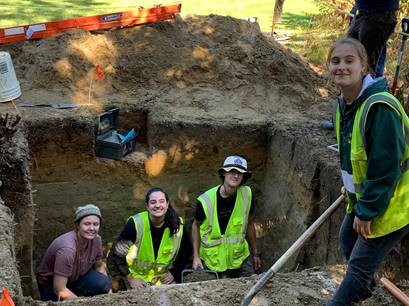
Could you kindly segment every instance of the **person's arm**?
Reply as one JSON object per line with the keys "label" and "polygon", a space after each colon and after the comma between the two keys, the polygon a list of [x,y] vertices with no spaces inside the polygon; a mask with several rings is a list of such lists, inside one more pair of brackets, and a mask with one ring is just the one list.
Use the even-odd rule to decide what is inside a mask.
{"label": "person's arm", "polygon": [[107,276],[108,276],[107,267],[106,262],[101,258],[103,258],[102,241],[100,236],[98,235],[99,236],[94,239],[96,239],[95,241],[98,247],[98,253],[93,264],[93,269]]}
{"label": "person's arm", "polygon": [[366,237],[370,232],[371,221],[375,218],[383,213],[387,208],[401,174],[400,162],[404,151],[404,138],[400,119],[395,111],[390,107],[380,103],[373,105],[367,117],[367,122],[365,130],[367,145],[367,174],[364,183],[364,190],[360,198],[354,206],[354,212],[356,217],[354,221],[354,229],[361,235]]}
{"label": "person's arm", "polygon": [[136,231],[133,219],[131,218],[127,223],[119,236],[117,241],[114,246],[113,259],[118,268],[120,272],[127,280],[131,288],[141,288],[146,287],[147,284],[142,280],[133,278],[129,270],[128,264],[126,260],[127,255],[131,246],[135,243],[136,239]]}
{"label": "person's arm", "polygon": [[203,221],[199,221],[195,219],[192,224],[192,235],[193,255],[193,261],[192,265],[193,269],[203,269],[204,267],[202,262],[200,258],[200,233],[199,228]]}
{"label": "person's arm", "polygon": [[126,260],[126,256],[132,244],[133,244],[132,241],[126,240],[120,240],[115,243],[114,248],[113,255],[112,255],[114,263],[115,263],[119,271],[123,276],[127,276],[129,274],[129,270],[128,265]]}
{"label": "person's arm", "polygon": [[129,274],[129,270],[126,258],[127,255],[131,246],[135,243],[136,239],[136,231],[134,223],[132,218],[128,220],[128,221],[123,229],[114,245],[113,255],[113,259],[119,271],[123,276],[127,276]]}
{"label": "person's arm", "polygon": [[200,233],[200,227],[205,219],[206,217],[203,207],[200,201],[198,199],[196,203],[196,208],[194,220],[192,224],[192,238],[193,256],[193,260],[192,265],[193,269],[203,269],[204,267],[202,262],[200,258],[200,244],[201,240]]}
{"label": "person's arm", "polygon": [[[191,259],[192,253],[192,245],[189,236],[186,231],[186,230],[185,226],[183,230],[183,235],[180,248],[176,258],[173,264],[173,266],[170,270],[170,272],[173,276],[174,280],[178,283],[180,283],[181,279],[181,274],[183,270],[184,269],[185,269],[188,263]],[[161,279],[162,283],[164,282]]]}
{"label": "person's arm", "polygon": [[55,253],[55,258],[53,276],[53,290],[56,295],[62,300],[75,298],[77,297],[72,291],[67,288],[68,279],[73,273],[74,268],[76,259],[76,249],[69,246],[57,249]]}
{"label": "person's arm", "polygon": [[54,292],[61,300],[72,299],[77,297],[72,291],[67,288],[67,284],[69,278],[55,274],[53,276],[53,288]]}
{"label": "person's arm", "polygon": [[246,238],[249,244],[251,252],[253,268],[256,273],[261,269],[261,261],[260,254],[258,251],[257,247],[256,232],[255,228],[254,219],[252,215],[250,215],[248,221],[246,236]]}
{"label": "person's arm", "polygon": [[[121,274],[125,276],[131,288],[133,288],[133,289],[146,287],[147,285],[145,281],[141,279],[134,278],[130,272],[126,259],[126,256],[129,250],[129,249],[133,243],[130,241],[125,240],[121,240],[117,242],[117,244],[118,248],[115,248],[116,252],[114,252],[114,259],[117,264]],[[119,256],[120,252],[121,252],[123,253]],[[119,251],[117,250],[121,249],[121,251]]]}

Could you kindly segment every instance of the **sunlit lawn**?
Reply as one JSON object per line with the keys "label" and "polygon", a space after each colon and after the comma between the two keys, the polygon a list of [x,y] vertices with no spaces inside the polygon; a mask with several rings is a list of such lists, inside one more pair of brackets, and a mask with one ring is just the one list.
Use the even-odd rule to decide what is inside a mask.
{"label": "sunlit lawn", "polygon": [[[145,7],[152,7],[160,3],[162,5],[182,3],[182,15],[203,15],[216,14],[242,18],[257,17],[261,30],[267,33],[271,33],[272,20],[275,0],[221,0],[217,1],[193,0],[184,0],[180,1],[170,0],[120,0],[116,1],[106,0],[0,0],[0,27],[5,27],[56,20],[81,16],[85,16],[131,10],[140,6]],[[290,40],[286,43],[289,48],[303,56],[313,63],[318,63],[322,61],[323,48],[317,40],[311,40],[310,25],[312,15],[320,14],[314,0],[285,0],[283,10],[281,23],[275,26],[275,31],[280,35],[284,34],[292,36]]]}
{"label": "sunlit lawn", "polygon": [[[70,0],[66,1],[54,0],[2,0],[0,3],[0,27],[6,27],[24,24],[42,22],[67,18],[129,10],[138,6],[149,7],[153,6],[159,3],[163,5],[174,3],[182,3],[182,15],[194,14],[201,15],[215,14],[232,16],[239,18],[258,17],[259,23],[263,32],[270,32],[271,28],[274,5],[274,0],[221,0],[217,1],[191,0],[184,0],[180,1],[170,0],[142,0],[138,1],[132,0],[121,0],[117,1],[107,0]],[[290,33],[299,31],[309,23],[309,15],[319,12],[313,0],[285,0],[282,18],[282,24],[278,25],[276,29],[285,31]]]}

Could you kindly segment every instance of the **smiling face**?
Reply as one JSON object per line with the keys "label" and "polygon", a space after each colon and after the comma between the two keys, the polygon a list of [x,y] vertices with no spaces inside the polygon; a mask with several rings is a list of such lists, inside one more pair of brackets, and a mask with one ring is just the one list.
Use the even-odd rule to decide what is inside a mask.
{"label": "smiling face", "polygon": [[98,216],[94,215],[90,215],[81,219],[79,223],[77,225],[77,232],[80,239],[90,240],[94,239],[97,235],[100,227],[100,220]]}
{"label": "smiling face", "polygon": [[151,218],[155,218],[159,219],[164,218],[165,215],[168,209],[169,203],[166,199],[166,197],[164,193],[160,191],[155,191],[150,194],[149,199],[147,203],[147,208],[149,212]]}
{"label": "smiling face", "polygon": [[335,46],[330,56],[329,63],[329,68],[331,79],[337,87],[344,91],[349,89],[358,87],[362,85],[362,78],[366,70],[365,66],[355,47],[353,45],[346,43],[342,43]]}
{"label": "smiling face", "polygon": [[243,180],[244,174],[238,171],[239,170],[231,169],[233,170],[224,173],[224,185],[231,188],[235,188],[239,187]]}

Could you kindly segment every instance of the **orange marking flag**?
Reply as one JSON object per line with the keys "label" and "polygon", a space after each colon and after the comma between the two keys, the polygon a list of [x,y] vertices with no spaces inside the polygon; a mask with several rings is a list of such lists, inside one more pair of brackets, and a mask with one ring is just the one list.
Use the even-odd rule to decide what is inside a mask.
{"label": "orange marking flag", "polygon": [[97,64],[95,68],[95,71],[97,76],[99,80],[103,80],[104,78],[104,74],[103,70],[100,66],[100,65]]}
{"label": "orange marking flag", "polygon": [[3,288],[2,295],[2,296],[0,300],[0,306],[15,306],[15,305],[11,297],[10,296],[8,288]]}

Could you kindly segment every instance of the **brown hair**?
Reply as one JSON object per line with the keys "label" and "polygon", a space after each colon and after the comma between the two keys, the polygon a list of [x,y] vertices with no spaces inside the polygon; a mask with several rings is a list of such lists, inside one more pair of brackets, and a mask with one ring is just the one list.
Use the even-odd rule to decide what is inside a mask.
{"label": "brown hair", "polygon": [[169,205],[167,210],[165,214],[165,218],[164,222],[167,228],[168,227],[170,231],[170,236],[176,234],[179,230],[181,223],[181,222],[177,213],[173,208],[171,205],[168,194],[167,193],[164,189],[158,187],[154,187],[149,190],[148,191],[145,197],[145,203],[148,207],[151,194],[155,192],[162,192],[165,196],[165,198]]}
{"label": "brown hair", "polygon": [[343,44],[347,44],[353,47],[356,51],[364,69],[364,73],[367,73],[369,70],[368,60],[368,56],[365,48],[361,42],[356,39],[348,37],[344,37],[336,41],[329,50],[326,62],[327,68],[328,68],[330,64],[331,56],[335,48]]}

